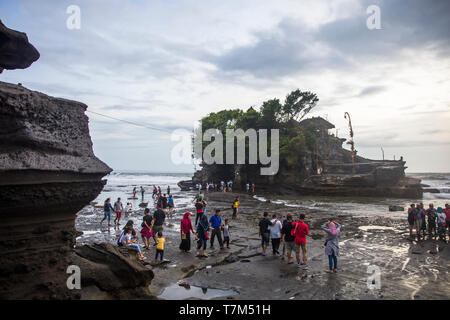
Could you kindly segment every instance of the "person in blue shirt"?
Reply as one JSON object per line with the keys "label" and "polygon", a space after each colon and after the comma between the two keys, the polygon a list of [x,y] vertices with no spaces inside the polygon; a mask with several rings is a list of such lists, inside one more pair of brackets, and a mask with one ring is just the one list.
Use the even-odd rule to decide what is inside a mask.
{"label": "person in blue shirt", "polygon": [[169,208],[168,213],[170,219],[173,215],[174,211],[174,200],[171,194],[170,193],[168,200],[168,206]]}
{"label": "person in blue shirt", "polygon": [[107,198],[104,203],[104,216],[100,223],[100,224],[104,223],[102,222],[107,219],[108,221],[108,226],[111,226],[110,222],[111,212],[114,211],[114,210],[110,202],[110,198]]}
{"label": "person in blue shirt", "polygon": [[220,249],[224,249],[221,233],[221,229],[223,226],[222,222],[220,209],[216,209],[215,211],[215,215],[212,216],[209,221],[210,224],[212,229],[211,236],[210,245],[211,249],[214,249],[214,244],[215,236],[217,236],[220,247]]}

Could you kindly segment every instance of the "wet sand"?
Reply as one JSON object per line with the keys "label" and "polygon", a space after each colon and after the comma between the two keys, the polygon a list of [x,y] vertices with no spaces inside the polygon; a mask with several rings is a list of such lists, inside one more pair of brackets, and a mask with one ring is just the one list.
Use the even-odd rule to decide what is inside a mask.
{"label": "wet sand", "polygon": [[[241,195],[239,220],[230,220],[231,241],[230,249],[220,250],[216,239],[215,250],[207,249],[208,258],[195,258],[196,242],[192,239],[192,253],[187,254],[179,250],[180,237],[179,230],[180,219],[185,211],[193,211],[193,204],[178,212],[174,218],[166,220],[164,231],[166,242],[164,258],[171,261],[162,263],[154,261],[155,248],[145,252],[147,262],[151,263],[155,276],[149,288],[151,296],[167,299],[319,299],[450,299],[450,282],[450,250],[447,243],[436,240],[410,241],[405,219],[401,220],[377,216],[360,217],[348,214],[334,216],[342,226],[340,241],[339,273],[333,274],[326,273],[328,259],[324,253],[325,233],[319,227],[328,220],[329,215],[321,211],[288,207],[282,204],[262,202],[246,195]],[[264,211],[284,216],[289,212],[307,214],[306,222],[310,227],[310,236],[308,240],[308,270],[299,269],[295,264],[289,265],[278,256],[273,256],[269,246],[267,257],[262,256],[257,224]],[[78,244],[108,241],[114,242],[120,230],[104,227],[99,231],[98,220],[103,215],[99,209],[87,208],[77,218],[77,230],[88,230],[77,240]],[[215,208],[221,208],[223,218],[231,218],[231,202],[237,194],[227,193],[209,193],[208,198],[208,217]],[[368,266],[379,267],[381,289],[370,289],[368,285]],[[140,230],[143,209],[132,214],[136,230]],[[179,281],[189,285],[190,289],[176,285]],[[122,225],[128,220],[122,217]]]}

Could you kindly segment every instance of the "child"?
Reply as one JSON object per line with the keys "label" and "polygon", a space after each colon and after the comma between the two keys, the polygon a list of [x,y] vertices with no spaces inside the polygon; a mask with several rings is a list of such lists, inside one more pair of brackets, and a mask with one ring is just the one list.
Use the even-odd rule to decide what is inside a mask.
{"label": "child", "polygon": [[230,238],[229,225],[229,219],[225,219],[225,224],[223,227],[224,245],[225,243],[228,249],[229,249]]}
{"label": "child", "polygon": [[125,216],[126,217],[128,217],[132,212],[132,204],[129,202],[128,202],[124,210]]}
{"label": "child", "polygon": [[136,239],[132,239],[132,233],[133,229],[131,227],[127,227],[126,230],[126,234],[124,238],[124,244],[127,246],[135,248],[138,252],[139,259],[142,260],[144,259],[144,256],[138,244],[136,243],[137,241]]}
{"label": "child", "polygon": [[158,259],[158,255],[160,255],[160,260],[163,261],[164,249],[165,239],[161,231],[158,232],[157,248],[155,258],[156,261]]}

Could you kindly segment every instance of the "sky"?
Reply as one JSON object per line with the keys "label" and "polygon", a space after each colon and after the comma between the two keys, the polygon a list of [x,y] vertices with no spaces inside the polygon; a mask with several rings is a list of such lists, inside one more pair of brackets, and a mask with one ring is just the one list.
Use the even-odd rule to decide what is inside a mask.
{"label": "sky", "polygon": [[[88,105],[88,110],[142,125],[137,126],[88,112],[90,132],[94,145],[94,153],[115,170],[134,170],[158,172],[185,172],[194,170],[193,164],[175,165],[171,159],[171,153],[177,142],[171,140],[171,131],[178,129],[192,130],[196,121],[210,113],[224,109],[258,107],[266,100],[276,98],[283,100],[288,93],[297,88],[316,93],[320,100],[316,108],[309,116],[323,116],[335,125],[339,137],[348,138],[349,130],[343,113],[350,112],[355,136],[355,146],[361,156],[381,160],[383,147],[386,160],[403,156],[410,172],[450,172],[450,0],[270,0],[189,0],[166,0],[154,1],[132,0],[53,0],[0,0],[0,18],[7,27],[24,32],[41,54],[41,58],[26,70],[3,71],[0,81],[21,83],[27,88],[55,96],[80,101]],[[381,29],[368,29],[366,21],[372,15],[366,11],[371,4],[380,7]],[[69,29],[66,23],[71,14],[66,11],[71,4],[80,7],[80,29]]]}

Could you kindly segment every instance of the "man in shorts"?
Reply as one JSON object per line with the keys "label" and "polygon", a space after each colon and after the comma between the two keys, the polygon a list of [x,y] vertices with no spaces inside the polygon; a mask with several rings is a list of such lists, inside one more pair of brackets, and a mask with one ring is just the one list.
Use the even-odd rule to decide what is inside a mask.
{"label": "man in shorts", "polygon": [[289,213],[286,218],[287,219],[283,222],[282,233],[282,242],[284,242],[286,248],[288,260],[288,264],[293,264],[293,260],[292,253],[295,249],[295,241],[294,243],[295,238],[291,233],[294,227],[293,221],[292,214]]}
{"label": "man in shorts", "polygon": [[262,251],[262,255],[266,257],[266,251],[268,244],[269,246],[270,236],[269,227],[271,224],[270,220],[268,218],[268,213],[264,211],[263,218],[260,220],[259,225],[259,234],[261,237]]}
{"label": "man in shorts", "polygon": [[[296,257],[297,263],[299,267],[303,266],[303,269],[307,270],[308,269],[307,264],[307,249],[306,245],[307,245],[306,235],[309,235],[309,230],[308,226],[304,222],[305,216],[304,214],[300,214],[299,221],[295,223],[294,229],[294,233],[295,239],[294,238],[296,253]],[[300,249],[302,249],[303,256],[303,260],[301,263],[300,254]]]}
{"label": "man in shorts", "polygon": [[156,211],[155,211],[153,215],[154,223],[152,230],[155,236],[158,232],[163,231],[163,226],[165,219],[165,214],[161,207],[158,207]]}

